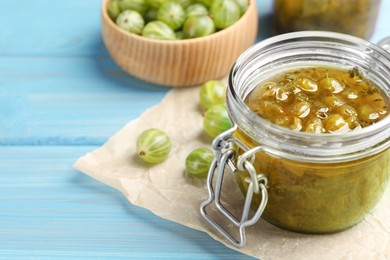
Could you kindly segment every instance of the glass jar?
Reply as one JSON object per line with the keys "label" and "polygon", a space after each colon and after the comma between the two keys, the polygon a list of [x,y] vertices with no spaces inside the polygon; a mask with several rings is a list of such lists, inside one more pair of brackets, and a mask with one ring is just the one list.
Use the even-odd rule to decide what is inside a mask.
{"label": "glass jar", "polygon": [[292,0],[274,0],[274,24],[275,30],[279,33],[307,30],[311,30],[334,31],[349,34],[366,39],[370,38],[374,30],[381,1],[379,0]]}
{"label": "glass jar", "polygon": [[[216,159],[210,168],[208,180],[209,199],[201,205],[201,214],[228,239],[237,246],[243,246],[245,242],[245,227],[252,225],[261,217],[275,225],[293,231],[308,233],[325,233],[341,231],[360,222],[377,203],[387,186],[390,175],[390,115],[374,124],[364,128],[346,133],[318,134],[294,131],[274,124],[251,111],[244,102],[248,94],[260,83],[273,76],[293,69],[305,67],[331,67],[347,70],[355,67],[364,73],[365,77],[379,87],[388,103],[390,103],[390,54],[379,46],[349,35],[327,32],[312,32],[308,31],[280,35],[261,42],[255,45],[241,55],[231,69],[227,97],[227,108],[234,127],[216,138],[213,143],[216,154]],[[235,172],[238,186],[246,197],[241,220],[236,218],[220,203],[221,187],[225,168],[229,168]],[[235,238],[215,221],[207,212],[206,207],[215,202],[224,215],[239,228],[240,239]],[[256,211],[250,220],[248,213],[250,206]]]}

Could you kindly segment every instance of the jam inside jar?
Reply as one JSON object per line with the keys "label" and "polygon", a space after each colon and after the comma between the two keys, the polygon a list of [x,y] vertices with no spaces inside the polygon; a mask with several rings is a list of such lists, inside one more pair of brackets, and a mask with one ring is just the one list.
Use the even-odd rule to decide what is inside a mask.
{"label": "jam inside jar", "polygon": [[[364,217],[378,202],[387,186],[390,173],[390,150],[388,149],[375,155],[360,159],[341,163],[312,163],[295,161],[273,156],[266,153],[257,153],[253,165],[256,170],[263,173],[268,179],[268,202],[262,216],[267,221],[277,226],[293,231],[305,233],[325,233],[341,231],[360,222]],[[245,172],[236,173],[237,181],[244,195],[247,191],[248,184],[245,180],[249,174]],[[244,140],[249,147],[253,147],[259,145],[239,130],[235,134],[237,139]],[[252,207],[257,209],[261,200],[261,194],[253,194]]]}
{"label": "jam inside jar", "polygon": [[[378,46],[355,37],[337,33],[308,31],[279,35],[256,44],[241,55],[233,66],[229,76],[229,85],[227,95],[227,108],[234,127],[216,138],[213,143],[217,158],[210,168],[208,180],[209,199],[201,205],[201,212],[207,221],[236,246],[243,246],[245,242],[245,228],[256,223],[260,216],[274,225],[293,231],[305,233],[328,233],[340,231],[357,224],[374,208],[387,187],[390,176],[390,54]],[[221,205],[219,200],[225,165],[230,166],[236,178],[238,187],[246,198],[241,219],[236,219]],[[214,200],[221,212],[240,230],[240,239],[236,239],[208,216],[206,209]],[[299,88],[302,78],[311,80],[308,89],[293,90],[284,79],[288,74],[293,86]],[[340,83],[329,89],[317,89],[325,80],[335,79]],[[290,91],[290,96],[279,95],[277,90],[286,86]],[[301,109],[295,108],[302,100],[299,93],[304,93],[306,105]],[[358,75],[355,88],[349,83],[345,72],[352,78]],[[256,211],[250,220],[248,214],[249,206]],[[366,84],[371,91],[359,91],[362,84]],[[317,78],[307,72],[312,70],[319,72]],[[276,102],[275,96],[285,100],[286,104]],[[309,127],[313,120],[317,122],[317,127]],[[215,173],[217,178],[215,192],[213,180]],[[321,110],[319,103],[324,104],[327,109]],[[355,123],[351,124],[350,117],[356,117]],[[302,126],[296,128],[298,118]],[[370,112],[378,114],[370,117]]]}

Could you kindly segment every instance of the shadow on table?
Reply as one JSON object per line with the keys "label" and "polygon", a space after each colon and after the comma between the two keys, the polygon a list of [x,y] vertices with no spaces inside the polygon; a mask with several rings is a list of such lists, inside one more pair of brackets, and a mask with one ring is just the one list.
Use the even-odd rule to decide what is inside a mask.
{"label": "shadow on table", "polygon": [[150,83],[144,81],[131,76],[121,69],[114,61],[109,54],[102,40],[100,32],[96,34],[96,39],[94,40],[95,46],[93,46],[95,55],[93,57],[93,65],[103,80],[108,82],[113,88],[125,88],[130,89],[135,92],[137,89],[145,91],[157,91],[166,92],[169,88]]}

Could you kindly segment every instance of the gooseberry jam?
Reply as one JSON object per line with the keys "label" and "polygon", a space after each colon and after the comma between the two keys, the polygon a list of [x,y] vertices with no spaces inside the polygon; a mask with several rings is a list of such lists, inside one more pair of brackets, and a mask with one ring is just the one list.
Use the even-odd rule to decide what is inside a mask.
{"label": "gooseberry jam", "polygon": [[[341,231],[358,223],[367,215],[378,202],[387,186],[390,174],[390,149],[374,155],[356,160],[339,163],[314,163],[291,160],[266,153],[256,153],[253,165],[257,172],[264,174],[268,180],[268,202],[262,217],[274,225],[290,230],[305,233],[325,233]],[[236,179],[242,193],[246,195],[249,183],[245,180],[250,177],[248,171],[237,172]],[[250,148],[261,145],[240,130],[236,130],[234,136]],[[252,209],[258,208],[262,198],[260,194],[254,194],[252,200]],[[239,149],[237,154],[241,154],[245,151]]]}
{"label": "gooseberry jam", "polygon": [[[291,230],[310,233],[318,233],[339,231],[357,223],[364,217],[380,198],[385,188],[389,177],[390,159],[390,152],[386,151],[375,155],[343,163],[319,163],[301,162],[273,156],[266,153],[257,153],[253,165],[256,170],[265,174],[270,184],[268,191],[269,201],[263,215],[269,222]],[[292,130],[320,134],[345,133],[358,130],[376,123],[389,115],[389,104],[379,87],[363,76],[356,67],[346,70],[328,67],[306,67],[287,71],[265,80],[254,88],[245,99],[246,105],[259,116],[275,124],[286,127]],[[238,128],[234,136],[250,148],[260,145]],[[249,183],[244,180],[250,176],[245,171],[236,175],[238,182],[245,194]],[[262,197],[254,195],[252,207],[257,208]],[[239,155],[244,152],[239,150]]]}
{"label": "gooseberry jam", "polygon": [[[314,31],[307,31],[281,35],[267,39],[251,47],[239,57],[230,72],[226,103],[228,112],[234,127],[216,138],[213,142],[216,158],[209,171],[208,183],[209,199],[201,205],[201,212],[207,221],[236,246],[243,246],[245,242],[245,228],[256,223],[260,216],[274,225],[290,230],[305,233],[325,233],[341,231],[358,223],[374,208],[388,186],[390,175],[390,54],[383,48],[359,38],[344,34]],[[235,218],[220,202],[223,176],[229,167],[234,173],[238,186],[245,197],[241,219]],[[208,215],[206,209],[214,200],[219,210],[239,231],[239,240]],[[250,206],[255,210],[253,215],[248,214]],[[217,181],[213,184],[214,174]]]}
{"label": "gooseberry jam", "polygon": [[379,88],[365,78],[357,68],[346,70],[327,67],[311,67],[297,69],[280,74],[266,80],[253,89],[250,94],[246,97],[245,102],[250,109],[260,116],[278,125],[284,126],[296,131],[300,131],[316,133],[338,133],[347,132],[371,125],[388,116],[390,108]]}

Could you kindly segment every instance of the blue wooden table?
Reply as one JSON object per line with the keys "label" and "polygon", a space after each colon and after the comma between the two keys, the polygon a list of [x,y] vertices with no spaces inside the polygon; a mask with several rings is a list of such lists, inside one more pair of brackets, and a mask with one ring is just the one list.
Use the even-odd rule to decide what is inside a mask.
{"label": "blue wooden table", "polygon": [[[222,245],[205,234],[157,217],[147,210],[133,206],[117,191],[98,182],[73,169],[72,165],[79,157],[103,144],[106,140],[129,121],[137,117],[146,109],[159,102],[169,89],[141,81],[128,76],[117,67],[109,56],[101,40],[100,23],[100,0],[80,0],[56,1],[49,0],[21,1],[0,0],[0,203],[0,259],[44,259],[63,258],[67,259],[128,258],[136,259],[149,258],[205,259],[244,259],[248,257]],[[271,0],[257,0],[260,17],[259,40],[271,36]],[[375,42],[390,34],[390,0],[383,0],[376,31],[371,40]]]}

